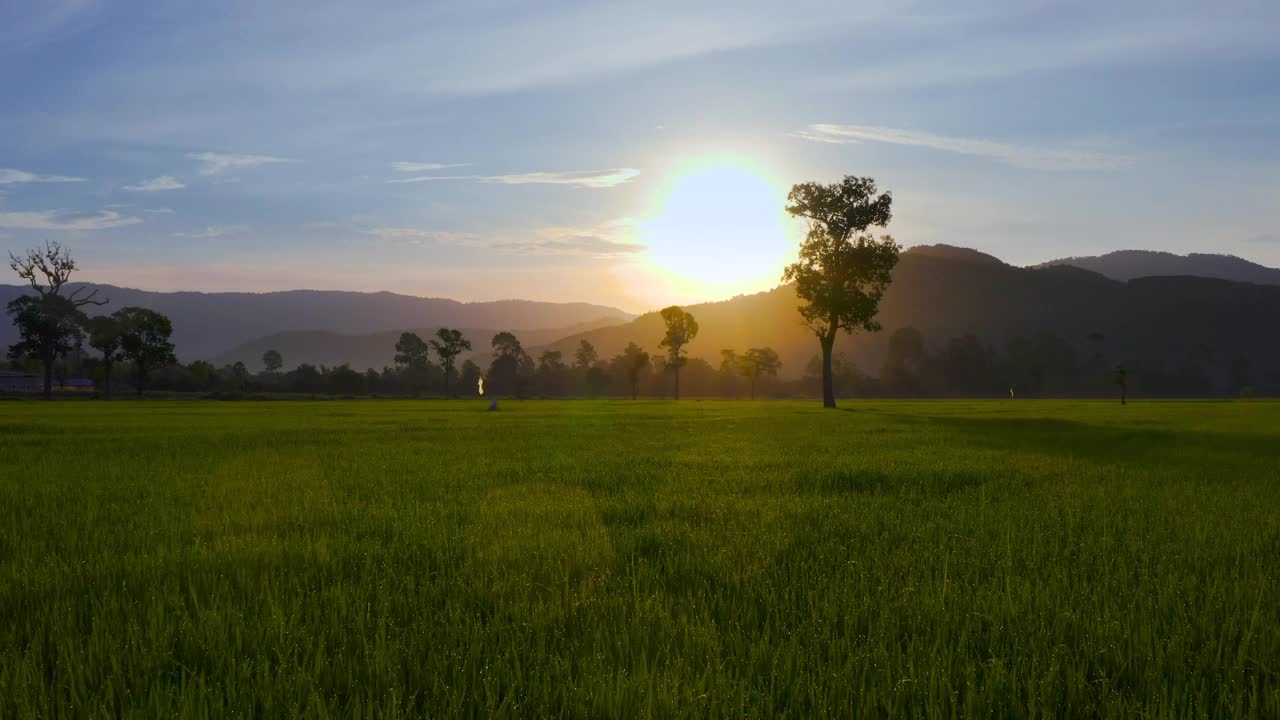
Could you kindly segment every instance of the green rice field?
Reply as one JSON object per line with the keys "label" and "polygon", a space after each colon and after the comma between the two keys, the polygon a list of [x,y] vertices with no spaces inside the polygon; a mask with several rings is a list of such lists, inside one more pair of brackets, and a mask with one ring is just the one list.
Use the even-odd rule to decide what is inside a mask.
{"label": "green rice field", "polygon": [[495,414],[476,400],[288,402],[0,402],[0,717],[431,717],[629,718],[1016,717],[1280,717],[1280,402],[852,401],[831,412],[814,402],[678,401],[505,401]]}

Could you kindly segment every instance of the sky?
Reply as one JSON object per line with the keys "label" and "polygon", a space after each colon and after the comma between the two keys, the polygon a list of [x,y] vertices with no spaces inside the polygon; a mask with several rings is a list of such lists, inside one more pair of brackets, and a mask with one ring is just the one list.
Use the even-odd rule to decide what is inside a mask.
{"label": "sky", "polygon": [[471,0],[467,2],[108,2],[101,0],[0,0],[0,248],[18,250],[52,239],[72,248],[85,280],[158,290],[348,289],[479,300],[510,298],[596,302],[636,311],[769,289],[794,251],[800,230],[781,211],[790,184],[870,175],[894,195],[893,237],[905,246],[940,243],[972,247],[1019,265],[1130,248],[1228,253],[1280,267],[1280,2],[1040,2],[1036,0],[849,2],[748,0],[736,3]]}

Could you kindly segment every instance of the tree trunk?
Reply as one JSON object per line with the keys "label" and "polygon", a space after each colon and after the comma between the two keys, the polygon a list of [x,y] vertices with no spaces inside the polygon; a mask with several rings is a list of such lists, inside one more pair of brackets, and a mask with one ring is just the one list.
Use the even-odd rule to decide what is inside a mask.
{"label": "tree trunk", "polygon": [[833,371],[832,364],[835,333],[828,333],[827,335],[820,337],[823,357],[823,377],[822,381],[823,401],[824,408],[836,408],[834,392]]}
{"label": "tree trunk", "polygon": [[673,367],[674,381],[674,399],[678,401],[680,398],[679,369],[678,359],[676,363]]}
{"label": "tree trunk", "polygon": [[1121,385],[1121,404],[1124,405],[1126,404],[1127,389],[1125,385]]}
{"label": "tree trunk", "polygon": [[756,398],[756,380],[754,376],[750,380],[750,399],[754,401]]}
{"label": "tree trunk", "polygon": [[632,396],[633,401],[638,400],[638,380],[633,379],[630,384],[631,384]]}
{"label": "tree trunk", "polygon": [[45,353],[42,359],[44,368],[43,381],[43,395],[45,400],[52,400],[52,383],[55,358],[52,353]]}
{"label": "tree trunk", "polygon": [[106,400],[111,400],[111,383],[112,363],[108,360],[104,360],[105,379],[104,380],[104,396]]}
{"label": "tree trunk", "polygon": [[143,398],[143,391],[145,372],[141,364],[138,363],[136,373],[136,394],[138,399]]}

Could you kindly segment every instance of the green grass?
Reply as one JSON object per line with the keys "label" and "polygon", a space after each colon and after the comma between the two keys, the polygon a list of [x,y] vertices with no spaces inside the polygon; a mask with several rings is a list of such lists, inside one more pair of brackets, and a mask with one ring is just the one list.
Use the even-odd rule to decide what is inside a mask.
{"label": "green grass", "polygon": [[0,403],[0,717],[122,716],[551,717],[754,717],[943,716],[1280,717],[1280,404],[1265,402],[851,402],[835,413],[806,402],[506,402],[497,414],[473,402],[177,403]]}

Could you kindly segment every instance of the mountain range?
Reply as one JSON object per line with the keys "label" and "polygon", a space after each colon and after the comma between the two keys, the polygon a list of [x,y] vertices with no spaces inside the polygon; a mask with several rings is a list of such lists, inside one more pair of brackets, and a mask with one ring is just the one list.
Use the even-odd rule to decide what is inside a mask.
{"label": "mountain range", "polygon": [[[1072,258],[1027,268],[1011,266],[988,254],[939,244],[904,250],[877,317],[885,332],[841,336],[836,349],[869,374],[878,374],[892,330],[916,327],[933,347],[957,336],[972,334],[996,348],[1016,336],[1052,335],[1083,351],[1103,345],[1108,359],[1170,370],[1194,363],[1219,376],[1246,357],[1259,375],[1280,389],[1280,284],[1276,270],[1226,256],[1124,251],[1094,258]],[[489,340],[498,330],[514,330],[534,356],[547,349],[559,350],[568,361],[582,339],[590,341],[604,360],[632,341],[657,354],[664,327],[656,311],[635,317],[615,308],[583,303],[560,304],[519,301],[473,303],[381,293],[298,291],[274,293],[154,293],[100,285],[112,304],[103,310],[134,304],[155,309],[173,318],[179,354],[184,360],[209,359],[219,365],[242,361],[252,370],[258,368],[265,349],[281,350],[288,368],[302,362],[376,369],[391,364],[398,333],[410,329],[425,338],[441,326],[460,327],[473,344],[477,363],[486,364]],[[817,341],[800,323],[793,287],[783,285],[764,292],[686,307],[699,321],[702,331],[688,347],[689,354],[718,366],[721,350],[773,346],[783,361],[782,376],[798,377],[818,351]],[[25,291],[19,286],[0,286],[0,303]],[[0,344],[14,342],[13,328],[0,325]]]}
{"label": "mountain range", "polygon": [[1098,256],[1072,257],[1047,262],[1037,267],[1045,267],[1066,265],[1093,271],[1115,280],[1125,281],[1137,278],[1159,276],[1191,276],[1221,279],[1261,284],[1280,285],[1280,269],[1270,268],[1232,255],[1193,253],[1185,256],[1161,251],[1137,250],[1122,250]]}
{"label": "mountain range", "polygon": [[[268,335],[301,331],[355,335],[439,326],[533,330],[570,327],[593,322],[623,322],[634,316],[616,308],[585,303],[555,303],[514,300],[487,302],[460,302],[448,299],[419,297],[383,292],[374,293],[304,290],[264,293],[153,292],[95,284],[100,296],[111,300],[107,306],[86,309],[108,313],[125,306],[142,306],[167,315],[174,324],[174,340],[179,358],[186,361],[221,357],[241,345]],[[0,285],[0,307],[29,289],[24,286]],[[6,348],[18,339],[10,322],[0,323],[0,346]],[[297,361],[310,361],[306,357],[295,355]],[[72,283],[69,291],[85,283]]]}

